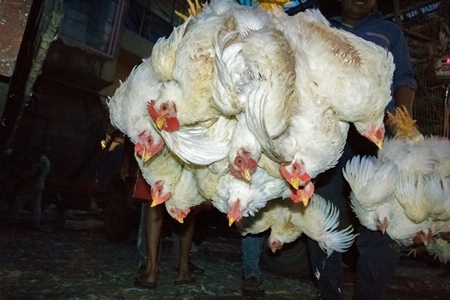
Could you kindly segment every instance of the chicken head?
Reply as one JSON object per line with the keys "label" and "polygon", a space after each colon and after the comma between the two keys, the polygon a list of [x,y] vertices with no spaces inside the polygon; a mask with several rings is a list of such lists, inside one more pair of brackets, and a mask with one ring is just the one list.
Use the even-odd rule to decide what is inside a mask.
{"label": "chicken head", "polygon": [[163,139],[155,139],[152,135],[145,131],[139,135],[139,139],[136,143],[134,148],[135,154],[138,157],[144,162],[148,161],[150,158],[161,150],[165,144]]}
{"label": "chicken head", "polygon": [[311,181],[311,177],[306,171],[305,165],[302,160],[294,160],[289,164],[280,166],[280,172],[284,179],[288,181],[294,190],[293,189],[290,197],[294,202],[298,202],[302,201],[304,204],[306,206],[310,197],[314,194],[314,185]]}
{"label": "chicken head", "polygon": [[228,211],[227,217],[229,220],[229,225],[231,228],[231,226],[235,221],[238,222],[243,218],[243,215],[240,206],[240,199],[237,199],[235,203],[232,205],[230,207]]}
{"label": "chicken head", "polygon": [[292,188],[291,189],[291,193],[290,197],[293,202],[297,203],[301,201],[304,205],[305,207],[309,204],[309,199],[313,196],[315,188],[313,183],[310,181],[303,186],[303,187],[296,190]]}
{"label": "chicken head", "polygon": [[250,183],[252,174],[256,171],[257,165],[257,161],[252,157],[251,152],[241,148],[237,153],[232,164],[231,161],[228,166],[229,171],[235,178],[243,180]]}
{"label": "chicken head", "polygon": [[298,189],[299,189],[300,186],[304,186],[307,182],[309,182],[311,178],[309,174],[306,172],[305,167],[303,161],[295,161],[294,159],[294,161],[287,165],[281,165],[280,168],[280,172],[283,177],[284,178],[290,183],[293,188]]}
{"label": "chicken head", "polygon": [[162,181],[157,181],[153,186],[151,189],[151,193],[152,201],[151,207],[153,207],[160,204],[165,202],[168,200],[172,197],[172,193],[170,192],[165,192],[164,189],[164,182]]}
{"label": "chicken head", "polygon": [[189,214],[190,210],[190,208],[185,209],[183,210],[176,208],[171,208],[168,212],[170,216],[176,220],[180,223],[184,223],[184,218]]}
{"label": "chicken head", "polygon": [[168,132],[172,132],[178,130],[180,126],[179,121],[177,117],[177,112],[176,105],[173,101],[168,101],[161,103],[158,108],[155,100],[150,100],[147,105],[147,109],[150,116],[155,123],[158,129],[167,131]]}
{"label": "chicken head", "polygon": [[385,128],[383,123],[379,124],[379,125],[372,123],[362,126],[361,127],[359,123],[355,122],[355,126],[358,132],[365,137],[374,143],[380,149],[382,148],[385,131]]}
{"label": "chicken head", "polygon": [[278,250],[282,249],[283,245],[284,244],[277,239],[273,239],[270,237],[269,236],[268,242],[268,246],[271,250],[273,254],[274,253]]}

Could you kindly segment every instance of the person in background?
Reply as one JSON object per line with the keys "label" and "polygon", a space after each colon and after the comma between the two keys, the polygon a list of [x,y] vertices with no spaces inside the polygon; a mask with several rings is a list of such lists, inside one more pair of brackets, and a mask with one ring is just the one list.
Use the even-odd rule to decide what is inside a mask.
{"label": "person in background", "polygon": [[[396,68],[394,73],[392,88],[393,101],[388,105],[387,110],[393,111],[394,107],[404,106],[412,117],[412,107],[416,87],[416,83],[406,40],[401,29],[395,23],[381,19],[381,15],[376,9],[376,0],[340,0],[341,6],[341,16],[330,20],[331,26],[348,31],[366,40],[374,43],[390,51],[393,55]],[[399,251],[389,236],[377,231],[371,231],[360,225],[355,243],[359,254],[356,269],[356,282],[355,299],[381,299],[385,293],[398,264],[399,256]],[[347,201],[348,197],[343,196],[344,188],[346,183],[342,174],[342,169],[350,158],[355,155],[376,155],[377,149],[375,145],[357,133],[353,126],[349,130],[347,142],[342,156],[336,167],[318,176],[315,192],[332,202],[343,211],[348,206]],[[343,299],[343,268],[342,255],[335,251],[328,258],[315,241],[308,239],[308,245],[312,266],[319,292],[319,299]],[[396,130],[386,123],[386,131]]]}
{"label": "person in background", "polygon": [[261,272],[259,266],[260,258],[265,241],[266,235],[266,231],[258,234],[247,234],[241,238],[242,256],[242,265],[243,279],[242,292],[244,296],[249,297],[263,297],[265,293],[262,283],[261,276]]}
{"label": "person in background", "polygon": [[12,214],[14,223],[18,224],[20,214],[24,206],[27,202],[31,202],[32,212],[32,221],[31,225],[34,230],[39,230],[41,222],[42,212],[41,202],[42,200],[42,195],[45,188],[45,183],[51,167],[50,161],[43,151],[35,149],[31,154],[26,154],[24,158],[21,161],[22,166],[18,166],[20,170],[17,175],[20,179],[19,186],[20,190],[12,206]]}

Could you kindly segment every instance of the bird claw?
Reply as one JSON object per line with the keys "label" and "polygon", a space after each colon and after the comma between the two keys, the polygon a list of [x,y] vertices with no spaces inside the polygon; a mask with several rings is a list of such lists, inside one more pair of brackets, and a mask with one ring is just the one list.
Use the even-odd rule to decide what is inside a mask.
{"label": "bird claw", "polygon": [[414,249],[414,248],[410,250],[407,254],[407,256],[411,256],[409,255],[413,254],[415,258],[417,255],[417,249]]}
{"label": "bird claw", "polygon": [[202,5],[199,4],[198,0],[195,0],[195,2],[194,4],[191,0],[187,0],[189,6],[188,10],[189,16],[187,16],[175,10],[175,14],[180,17],[186,22],[189,17],[190,16],[197,17],[198,15],[202,10]]}

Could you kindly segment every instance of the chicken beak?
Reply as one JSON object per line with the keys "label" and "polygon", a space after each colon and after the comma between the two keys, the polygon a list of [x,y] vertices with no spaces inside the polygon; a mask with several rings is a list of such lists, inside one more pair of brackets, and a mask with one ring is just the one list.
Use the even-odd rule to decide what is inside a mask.
{"label": "chicken beak", "polygon": [[305,194],[303,197],[302,195],[302,199],[301,197],[303,203],[305,207],[308,205],[309,201],[309,196],[308,198]]}
{"label": "chicken beak", "polygon": [[377,143],[375,143],[378,148],[381,149],[382,149],[383,145],[383,140],[378,141]]}
{"label": "chicken beak", "polygon": [[276,253],[277,249],[275,248],[271,248],[272,253]]}
{"label": "chicken beak", "polygon": [[251,181],[252,176],[251,175],[249,169],[246,168],[244,171],[243,176],[244,180],[248,182],[252,182]]}
{"label": "chicken beak", "polygon": [[155,122],[156,125],[159,130],[161,130],[165,122],[165,118],[163,117],[158,116]]}
{"label": "chicken beak", "polygon": [[183,224],[184,223],[184,219],[181,217],[177,217],[176,219],[179,223]]}
{"label": "chicken beak", "polygon": [[235,221],[235,219],[233,218],[229,218],[229,227],[231,227]]}
{"label": "chicken beak", "polygon": [[429,242],[426,240],[424,240],[423,243],[425,247],[427,246]]}
{"label": "chicken beak", "polygon": [[289,182],[294,189],[298,190],[300,184],[300,180],[299,177],[293,177]]}
{"label": "chicken beak", "polygon": [[151,207],[154,207],[160,203],[156,203],[158,202],[153,199],[151,205]]}
{"label": "chicken beak", "polygon": [[152,153],[148,151],[145,149],[144,148],[141,158],[142,162],[145,163],[152,157]]}

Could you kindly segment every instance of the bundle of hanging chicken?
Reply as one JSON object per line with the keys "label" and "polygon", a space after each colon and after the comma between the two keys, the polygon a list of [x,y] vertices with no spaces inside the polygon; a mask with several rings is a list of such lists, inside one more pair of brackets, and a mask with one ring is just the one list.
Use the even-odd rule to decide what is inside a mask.
{"label": "bundle of hanging chicken", "polygon": [[359,219],[361,224],[374,231],[379,230],[403,246],[411,247],[413,251],[425,247],[429,254],[434,256],[444,263],[450,261],[450,140],[435,136],[424,137],[417,129],[414,121],[405,109],[396,109],[395,115],[389,114],[390,121],[396,129],[396,135],[392,138],[386,139],[383,148],[378,151],[377,157],[369,156],[355,157],[349,161],[343,171],[344,176],[349,183],[352,190],[350,197],[352,208]]}
{"label": "bundle of hanging chicken", "polygon": [[[351,121],[360,133],[378,145],[382,143],[384,136],[384,110],[391,98],[390,89],[394,67],[392,55],[384,49],[344,31],[332,28],[319,10],[309,10],[290,17],[278,5],[265,2],[255,7],[243,6],[232,0],[213,0],[208,4],[191,3],[190,16],[167,37],[159,39],[153,48],[152,55],[135,68],[109,101],[111,123],[128,136],[135,145],[135,156],[144,177],[151,186],[152,206],[164,203],[170,215],[181,222],[191,209],[209,198],[216,208],[227,215],[230,225],[235,221],[243,234],[260,232],[271,227],[274,250],[304,233],[321,243],[325,251],[344,251],[354,242],[353,228],[339,229],[339,210],[314,193],[313,179],[319,174],[335,166],[342,153]],[[290,231],[273,228],[290,225]]]}

